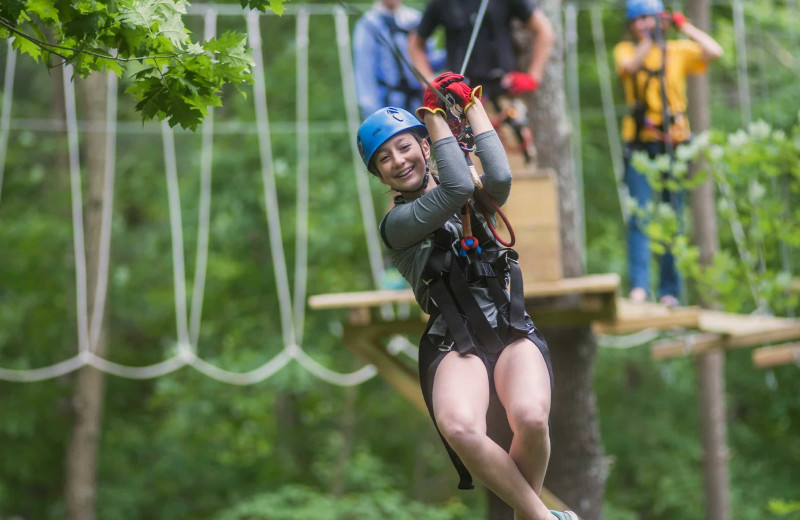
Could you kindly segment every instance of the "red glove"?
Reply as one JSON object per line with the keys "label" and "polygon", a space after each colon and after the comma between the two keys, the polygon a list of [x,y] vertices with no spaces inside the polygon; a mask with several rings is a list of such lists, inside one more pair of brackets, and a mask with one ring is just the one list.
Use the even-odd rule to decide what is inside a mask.
{"label": "red glove", "polygon": [[683,26],[687,21],[687,19],[683,13],[675,11],[671,15],[671,20],[678,30],[682,30]]}
{"label": "red glove", "polygon": [[501,86],[506,90],[508,94],[514,96],[532,92],[538,89],[539,83],[532,77],[524,72],[511,71],[505,75],[501,81]]}
{"label": "red glove", "polygon": [[441,112],[444,117],[445,114],[443,108],[445,104],[433,89],[437,90],[444,95],[450,94],[454,99],[455,103],[464,107],[464,111],[472,105],[475,101],[475,92],[480,98],[481,87],[477,87],[473,90],[466,84],[464,76],[450,72],[445,72],[433,80],[430,87],[426,89],[423,99],[423,106],[417,110],[417,116],[422,120],[425,111],[433,113]]}
{"label": "red glove", "polygon": [[435,92],[429,87],[427,87],[423,97],[423,105],[416,110],[416,114],[417,118],[424,122],[424,117],[426,112],[432,113],[434,114],[439,113],[442,117],[446,116],[444,109],[442,107],[443,103]]}

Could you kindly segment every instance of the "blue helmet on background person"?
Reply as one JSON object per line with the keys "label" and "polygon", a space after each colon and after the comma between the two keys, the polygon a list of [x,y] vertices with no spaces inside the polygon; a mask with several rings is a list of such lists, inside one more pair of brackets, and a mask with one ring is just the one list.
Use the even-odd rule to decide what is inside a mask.
{"label": "blue helmet on background person", "polygon": [[665,10],[661,0],[627,0],[626,5],[626,16],[628,21],[635,19],[642,16],[655,15]]}
{"label": "blue helmet on background person", "polygon": [[357,132],[357,144],[358,150],[365,165],[370,169],[370,163],[377,149],[390,138],[404,131],[411,130],[421,137],[426,138],[428,134],[425,126],[411,113],[401,108],[395,107],[386,107],[377,110],[363,121]]}

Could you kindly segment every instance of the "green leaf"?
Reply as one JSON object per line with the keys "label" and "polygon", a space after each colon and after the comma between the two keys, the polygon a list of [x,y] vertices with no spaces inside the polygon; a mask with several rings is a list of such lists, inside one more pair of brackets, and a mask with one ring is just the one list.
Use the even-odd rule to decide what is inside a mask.
{"label": "green leaf", "polygon": [[14,36],[12,43],[12,47],[22,54],[27,54],[37,62],[41,61],[42,50],[40,46],[27,39],[18,36]]}
{"label": "green leaf", "polygon": [[35,15],[45,22],[51,22],[55,25],[60,24],[59,13],[57,8],[52,0],[29,0],[26,7],[27,12]]}
{"label": "green leaf", "polygon": [[179,14],[175,14],[166,18],[159,26],[158,34],[167,37],[174,47],[180,50],[184,48],[188,38],[187,39],[188,32]]}

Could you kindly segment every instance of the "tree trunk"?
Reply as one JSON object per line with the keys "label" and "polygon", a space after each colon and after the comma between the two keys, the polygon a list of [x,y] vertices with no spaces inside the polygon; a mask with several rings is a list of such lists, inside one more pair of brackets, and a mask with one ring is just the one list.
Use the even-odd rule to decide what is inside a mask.
{"label": "tree trunk", "polygon": [[[727,520],[731,519],[729,492],[728,453],[725,415],[725,403],[724,352],[715,352],[699,356],[695,361],[699,384],[700,419],[704,454],[704,480],[706,495],[706,517],[710,520]],[[700,263],[704,266],[710,266],[718,249],[717,223],[715,209],[713,180],[709,178],[693,191],[691,201],[694,225],[695,241],[700,251]],[[704,75],[692,77],[689,85],[690,119],[694,132],[698,133],[710,129],[709,91],[708,78]],[[688,16],[699,29],[709,31],[710,9],[708,0],[697,0],[688,4]],[[703,308],[711,308],[714,302],[700,300]],[[694,170],[702,166],[696,163]]]}
{"label": "tree trunk", "polygon": [[[96,497],[96,476],[104,395],[105,373],[88,366],[78,370],[72,404],[74,423],[67,453],[67,471],[65,488],[67,515],[70,520],[91,520],[95,519]],[[86,170],[88,174],[88,195],[84,211],[87,269],[88,309],[90,313],[94,303],[99,257],[99,249],[104,177],[105,151],[105,132],[91,133],[91,141],[84,136],[86,155]],[[106,80],[104,74],[96,73],[81,82],[84,120],[102,124],[105,120],[106,100]],[[94,351],[98,356],[104,356],[107,349],[106,328],[104,324]]]}
{"label": "tree trunk", "polygon": [[[586,520],[601,520],[606,473],[593,384],[593,368],[597,345],[589,323],[579,326],[547,329],[543,331],[551,350],[555,384],[551,417],[552,455],[544,485]],[[571,126],[568,117],[564,84],[564,52],[561,2],[557,0],[542,0],[538,6],[543,9],[554,29],[555,41],[540,89],[531,97],[531,123],[538,152],[539,166],[557,171],[563,272],[565,277],[576,277],[584,274],[582,262],[584,247],[580,239],[579,202],[570,153]]]}

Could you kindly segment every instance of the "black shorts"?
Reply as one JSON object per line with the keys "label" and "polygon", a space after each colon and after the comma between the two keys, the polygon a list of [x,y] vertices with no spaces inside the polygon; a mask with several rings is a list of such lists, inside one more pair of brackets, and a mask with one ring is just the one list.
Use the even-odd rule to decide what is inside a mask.
{"label": "black shorts", "polygon": [[[419,372],[421,388],[429,413],[451,459],[460,477],[458,489],[473,489],[472,477],[458,456],[442,436],[438,429],[433,411],[432,394],[435,374],[439,364],[450,351],[456,351],[453,345],[443,344],[440,337],[429,335],[428,331],[436,316],[432,316],[419,343]],[[489,380],[490,394],[496,394],[496,389],[494,383],[494,370],[500,355],[505,347],[526,336],[539,350],[546,364],[550,378],[551,392],[553,387],[553,374],[548,345],[540,331],[534,327],[527,336],[516,333],[511,333],[506,337],[502,339],[504,348],[497,352],[487,352],[473,346],[459,355],[475,354],[481,360],[486,368]]]}

